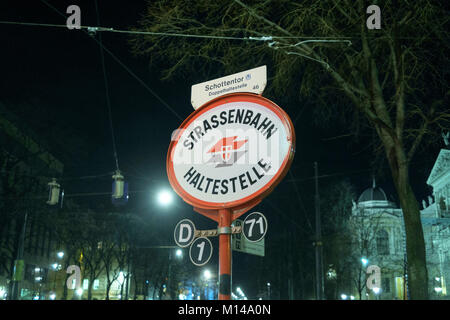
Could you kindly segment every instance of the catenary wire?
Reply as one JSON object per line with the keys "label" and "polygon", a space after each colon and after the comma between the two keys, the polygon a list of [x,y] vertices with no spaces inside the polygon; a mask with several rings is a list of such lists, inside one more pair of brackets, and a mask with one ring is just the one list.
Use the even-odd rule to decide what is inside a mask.
{"label": "catenary wire", "polygon": [[[309,39],[308,42],[336,42],[339,40],[344,40],[359,39],[360,35],[342,36],[308,36],[304,35],[292,36],[264,36],[254,37],[250,36],[246,37],[239,37],[202,34],[187,34],[183,33],[159,32],[115,29],[111,27],[105,27],[97,26],[99,27],[84,26],[80,25],[80,30],[88,30],[98,32],[105,32],[137,35],[160,36],[180,37],[191,38],[215,39],[220,40],[259,41],[281,40],[296,39]],[[0,21],[0,24],[4,24],[28,26],[48,27],[67,28],[67,25],[43,23],[37,23],[14,21]],[[412,39],[417,39],[420,37],[410,36],[402,36],[396,38],[405,40]],[[295,45],[289,45],[288,47],[297,46]],[[317,39],[321,41],[313,41]],[[43,2],[47,4],[45,1],[41,0]],[[52,8],[55,7],[48,5]],[[226,32],[228,30],[222,30]]]}
{"label": "catenary wire", "polygon": [[[119,171],[119,164],[116,145],[115,136],[113,126],[112,114],[110,96],[107,76],[103,49],[102,40],[102,36],[99,32],[99,44],[100,54],[102,66],[103,77],[105,88],[106,103],[107,105],[109,118],[109,122],[112,140],[113,150],[114,157],[117,171]],[[95,4],[97,20],[97,24],[100,25],[100,20],[97,0],[95,0]]]}
{"label": "catenary wire", "polygon": [[[164,106],[180,120],[182,121],[185,119],[179,115],[176,111],[155,92],[141,79],[129,68],[116,56],[106,47],[102,45],[104,51],[105,51],[121,66],[136,80],[145,88]],[[65,15],[53,6],[46,1],[45,0],[41,0],[43,3],[60,15],[66,18],[66,15]],[[101,45],[99,41],[94,37],[90,37],[99,45]],[[89,35],[88,31],[86,29],[91,28],[86,26],[84,32]],[[66,28],[67,28],[67,25],[62,25]],[[61,25],[57,26],[61,27]]]}

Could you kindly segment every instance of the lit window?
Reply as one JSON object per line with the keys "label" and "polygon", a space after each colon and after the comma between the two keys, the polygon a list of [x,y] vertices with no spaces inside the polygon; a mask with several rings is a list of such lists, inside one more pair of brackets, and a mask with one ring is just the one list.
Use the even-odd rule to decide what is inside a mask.
{"label": "lit window", "polygon": [[99,286],[99,280],[97,279],[95,279],[93,283],[93,288],[94,290],[98,290]]}
{"label": "lit window", "polygon": [[83,289],[86,290],[88,289],[89,284],[89,280],[88,279],[84,279],[83,282]]}

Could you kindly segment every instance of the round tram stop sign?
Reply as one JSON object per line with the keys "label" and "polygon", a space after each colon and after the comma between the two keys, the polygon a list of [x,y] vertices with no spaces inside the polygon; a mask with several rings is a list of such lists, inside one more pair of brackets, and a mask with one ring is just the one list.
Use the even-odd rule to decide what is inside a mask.
{"label": "round tram stop sign", "polygon": [[173,134],[167,157],[167,173],[173,189],[188,203],[198,208],[209,209],[237,208],[256,200],[260,200],[270,193],[286,174],[293,159],[295,148],[295,134],[292,122],[286,113],[273,102],[259,95],[248,93],[233,93],[211,100],[193,112]]}

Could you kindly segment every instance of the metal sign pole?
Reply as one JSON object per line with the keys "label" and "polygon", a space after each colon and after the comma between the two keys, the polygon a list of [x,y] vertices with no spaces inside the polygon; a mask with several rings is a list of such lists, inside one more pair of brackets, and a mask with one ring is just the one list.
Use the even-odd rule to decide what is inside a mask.
{"label": "metal sign pole", "polygon": [[316,300],[324,300],[324,290],[323,267],[323,252],[322,241],[321,228],[320,207],[320,203],[318,185],[318,166],[317,162],[314,162],[315,176],[315,221],[316,227],[315,251],[316,263]]}
{"label": "metal sign pole", "polygon": [[219,239],[219,294],[218,296],[219,300],[231,300],[231,232],[231,219],[232,213],[231,209],[219,209],[219,223],[218,227]]}
{"label": "metal sign pole", "polygon": [[26,211],[24,216],[24,220],[22,228],[18,246],[17,257],[14,263],[14,267],[12,281],[12,287],[10,300],[20,300],[20,284],[24,277],[25,268],[24,257],[23,259],[24,249],[25,235],[27,227],[27,222],[28,212]]}

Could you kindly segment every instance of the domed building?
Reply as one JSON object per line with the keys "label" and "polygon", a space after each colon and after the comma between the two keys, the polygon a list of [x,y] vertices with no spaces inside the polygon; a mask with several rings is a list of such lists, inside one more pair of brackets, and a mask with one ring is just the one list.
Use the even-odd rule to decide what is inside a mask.
{"label": "domed building", "polygon": [[[355,272],[361,284],[359,291],[355,295],[361,295],[361,299],[406,299],[408,295],[406,266],[407,264],[405,234],[402,209],[389,197],[381,187],[377,186],[374,179],[371,187],[363,191],[356,202],[353,202],[352,215],[349,222],[354,238],[352,252],[360,255],[364,270],[370,266],[377,266],[380,273],[380,283],[371,281],[375,277],[371,277],[369,286],[379,288],[375,290],[367,288],[366,283],[362,283],[361,273]],[[450,299],[450,245],[450,174],[450,150],[442,149],[426,183],[433,187],[433,195],[422,201],[421,217],[425,241],[429,282],[430,299]]]}
{"label": "domed building", "polygon": [[358,204],[360,208],[391,208],[395,207],[395,203],[389,200],[386,194],[382,188],[376,186],[375,178],[374,178],[372,187],[367,189],[362,193],[358,199]]}

